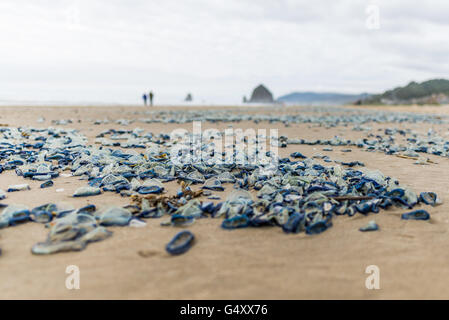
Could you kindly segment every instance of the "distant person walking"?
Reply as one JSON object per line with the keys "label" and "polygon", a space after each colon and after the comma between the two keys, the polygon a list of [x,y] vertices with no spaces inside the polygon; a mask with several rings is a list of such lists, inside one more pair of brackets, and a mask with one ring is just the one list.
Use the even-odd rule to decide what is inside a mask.
{"label": "distant person walking", "polygon": [[149,102],[150,106],[153,106],[153,99],[154,95],[152,91],[150,91],[148,96],[149,98]]}
{"label": "distant person walking", "polygon": [[144,106],[148,105],[147,104],[147,95],[144,93],[142,96],[144,102]]}

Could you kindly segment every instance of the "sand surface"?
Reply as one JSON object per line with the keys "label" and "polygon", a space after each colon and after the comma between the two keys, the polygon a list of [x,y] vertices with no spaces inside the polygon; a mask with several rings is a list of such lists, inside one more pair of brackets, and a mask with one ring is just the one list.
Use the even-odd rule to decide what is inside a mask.
{"label": "sand surface", "polygon": [[[4,299],[251,299],[407,299],[449,299],[449,197],[447,192],[449,184],[449,159],[428,155],[436,164],[424,166],[415,165],[414,161],[354,148],[349,154],[340,151],[349,147],[334,147],[334,152],[322,152],[323,146],[290,145],[285,149],[279,149],[282,156],[297,151],[309,156],[319,153],[328,154],[332,159],[364,161],[367,169],[379,169],[386,175],[396,177],[400,182],[413,188],[417,192],[436,191],[445,204],[437,207],[426,207],[432,217],[430,221],[404,221],[399,215],[407,210],[394,209],[367,216],[337,217],[333,220],[334,226],[322,234],[313,236],[284,234],[281,228],[250,228],[228,231],[220,228],[221,219],[201,219],[189,228],[196,236],[197,242],[187,254],[175,257],[169,256],[165,251],[165,244],[180,230],[172,227],[162,227],[158,219],[148,220],[145,228],[110,228],[114,233],[112,237],[102,242],[90,244],[84,251],[42,256],[31,255],[30,249],[34,243],[45,240],[48,231],[43,225],[31,223],[0,230],[0,297]],[[115,124],[92,125],[93,119],[135,119],[142,117],[143,107],[1,107],[0,124],[9,126],[56,127],[50,120],[71,118],[74,122],[63,127],[78,129],[93,142],[95,135],[106,129],[139,127],[154,133],[168,132],[181,126],[192,131],[192,125],[133,123],[126,127]],[[87,185],[76,177],[59,177],[52,188],[38,189],[39,183],[27,180],[31,187],[30,191],[9,193],[3,204],[22,203],[33,207],[48,202],[67,202],[77,206],[93,203],[99,206],[110,204],[125,205],[131,201],[112,192],[99,196],[77,199],[69,197],[77,187]],[[364,134],[352,130],[352,126],[327,129],[310,123],[286,127],[278,123],[265,123],[241,122],[232,124],[234,128],[278,128],[280,134],[293,138],[331,138],[336,135],[353,139]],[[449,125],[404,124],[376,124],[373,128],[411,128],[421,133],[433,128],[443,135],[448,132]],[[68,290],[65,286],[67,265],[75,265],[80,268],[81,290]],[[380,269],[380,290],[367,290],[365,268],[370,265],[377,265]],[[0,176],[0,188],[5,190],[8,185],[26,182],[13,172],[3,172]],[[401,108],[389,110],[449,114],[449,107]],[[380,225],[380,232],[362,233],[357,229],[373,219]],[[226,128],[230,123],[204,123],[203,128],[211,127]],[[179,186],[174,182],[167,185],[168,193],[174,193]],[[214,192],[223,198],[232,188],[230,184],[224,193]],[[269,110],[255,108],[247,112],[274,112]],[[141,249],[149,254],[146,259],[138,254]],[[45,117],[45,123],[36,122],[39,117]],[[55,193],[56,188],[64,188],[65,192]],[[186,108],[172,108],[180,111]]]}

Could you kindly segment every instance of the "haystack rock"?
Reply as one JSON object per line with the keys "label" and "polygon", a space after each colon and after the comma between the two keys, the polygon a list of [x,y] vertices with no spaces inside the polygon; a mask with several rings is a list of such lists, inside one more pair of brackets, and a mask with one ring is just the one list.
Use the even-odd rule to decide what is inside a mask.
{"label": "haystack rock", "polygon": [[251,103],[273,103],[274,101],[272,93],[263,85],[261,84],[253,90],[253,92],[249,101]]}

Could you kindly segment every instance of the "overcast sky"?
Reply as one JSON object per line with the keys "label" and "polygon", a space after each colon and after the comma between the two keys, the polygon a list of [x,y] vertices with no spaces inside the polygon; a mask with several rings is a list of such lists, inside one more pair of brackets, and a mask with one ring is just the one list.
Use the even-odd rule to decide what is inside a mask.
{"label": "overcast sky", "polygon": [[[333,91],[350,93],[379,92],[396,86],[437,77],[449,77],[449,0],[414,1],[410,0],[356,0],[328,1],[272,0],[0,0],[0,100],[140,103],[142,93],[151,89],[155,92],[156,102],[168,104],[182,101],[189,91],[197,102],[229,103],[240,102],[258,83],[264,83],[276,97],[295,91]],[[376,24],[376,8],[379,10],[379,24]]]}

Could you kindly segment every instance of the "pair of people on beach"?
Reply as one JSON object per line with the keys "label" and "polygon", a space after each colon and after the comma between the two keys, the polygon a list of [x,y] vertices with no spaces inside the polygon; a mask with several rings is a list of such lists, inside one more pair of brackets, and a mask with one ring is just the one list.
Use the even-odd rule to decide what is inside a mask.
{"label": "pair of people on beach", "polygon": [[149,105],[152,106],[153,106],[153,99],[154,95],[152,91],[150,91],[148,95],[145,92],[142,97],[144,102],[145,107],[147,104],[147,100],[149,100]]}

